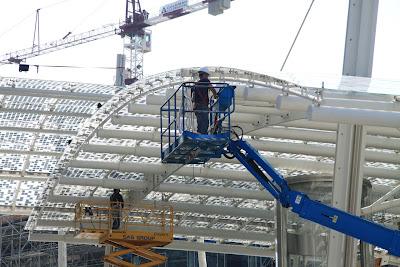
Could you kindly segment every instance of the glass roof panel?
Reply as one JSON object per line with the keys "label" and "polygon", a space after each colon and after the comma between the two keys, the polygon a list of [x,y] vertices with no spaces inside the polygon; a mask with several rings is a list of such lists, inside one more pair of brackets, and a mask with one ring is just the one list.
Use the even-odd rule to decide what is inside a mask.
{"label": "glass roof panel", "polygon": [[2,206],[7,206],[12,205],[15,195],[15,191],[17,187],[18,182],[16,181],[4,180],[0,180],[0,189],[1,187],[0,194],[0,201]]}
{"label": "glass roof panel", "polygon": [[33,133],[25,132],[2,131],[0,131],[0,132],[0,149],[15,150],[20,150],[25,151],[29,150],[34,135]]}

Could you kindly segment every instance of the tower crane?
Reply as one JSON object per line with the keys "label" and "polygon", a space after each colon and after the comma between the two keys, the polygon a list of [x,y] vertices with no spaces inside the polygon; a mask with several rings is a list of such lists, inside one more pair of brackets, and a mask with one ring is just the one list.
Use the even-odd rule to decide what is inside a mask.
{"label": "tower crane", "polygon": [[[73,34],[70,32],[60,39],[37,45],[36,49],[32,49],[32,47],[6,53],[0,56],[0,65],[12,63],[19,64],[27,59],[46,54],[67,48],[94,41],[116,35],[120,35],[123,39],[124,43],[124,55],[120,56],[117,64],[117,80],[116,85],[130,84],[143,78],[143,54],[151,51],[151,32],[148,28],[155,25],[208,8],[209,14],[214,15],[222,14],[224,10],[229,9],[231,0],[204,0],[189,4],[189,0],[179,0],[162,6],[158,15],[150,17],[148,12],[141,7],[140,0],[126,0],[125,18],[123,22],[104,25],[101,27],[77,34]],[[118,79],[118,70],[125,69],[124,79]]]}

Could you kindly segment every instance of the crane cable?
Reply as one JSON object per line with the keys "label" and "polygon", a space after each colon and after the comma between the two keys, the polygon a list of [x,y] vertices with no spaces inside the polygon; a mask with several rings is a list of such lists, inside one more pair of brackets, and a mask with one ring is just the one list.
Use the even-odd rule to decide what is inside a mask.
{"label": "crane cable", "polygon": [[69,65],[48,65],[32,64],[28,64],[28,65],[36,67],[54,68],[69,68],[86,69],[110,69],[112,70],[122,68],[124,67],[116,67],[98,66],[87,66]]}
{"label": "crane cable", "polygon": [[108,0],[103,0],[103,1],[98,4],[100,5],[98,5],[87,15],[80,21],[75,25],[69,33],[73,33],[74,32],[85,22],[105,5]]}
{"label": "crane cable", "polygon": [[313,5],[315,1],[316,0],[312,0],[312,1],[308,9],[304,18],[294,39],[290,48],[282,65],[280,71],[282,71],[285,66],[286,63],[296,42],[299,35],[306,20]]}
{"label": "crane cable", "polygon": [[1,38],[9,32],[21,24],[26,20],[32,16],[33,16],[34,13],[31,12],[15,24],[10,27],[4,31],[0,33],[0,38]]}
{"label": "crane cable", "polygon": [[71,0],[61,0],[61,1],[47,5],[43,7],[37,9],[33,12],[31,12],[24,17],[19,21],[4,31],[0,33],[0,38],[1,38],[9,32],[14,29],[20,25],[25,21],[36,13],[38,9],[40,10],[50,8],[54,6],[58,5]]}
{"label": "crane cable", "polygon": [[[22,63],[18,65],[30,65],[28,66],[33,67],[40,68],[38,67],[47,68],[63,68],[82,69],[100,69],[113,70],[122,68],[124,67],[117,67],[99,66],[88,66],[70,65],[51,65],[33,64]],[[10,65],[14,64],[14,63],[7,61],[0,61],[0,65]]]}
{"label": "crane cable", "polygon": [[49,4],[41,8],[38,9],[45,9],[50,8],[54,6],[56,6],[65,2],[70,1],[72,0],[62,0],[60,1],[59,1],[55,3]]}

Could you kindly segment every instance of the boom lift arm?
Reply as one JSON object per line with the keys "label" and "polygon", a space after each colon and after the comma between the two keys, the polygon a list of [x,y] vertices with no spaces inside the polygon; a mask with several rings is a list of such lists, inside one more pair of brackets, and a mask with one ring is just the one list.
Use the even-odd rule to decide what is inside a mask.
{"label": "boom lift arm", "polygon": [[362,218],[329,206],[317,201],[311,199],[303,193],[297,191],[291,190],[284,178],[245,140],[240,139],[229,143],[227,150],[237,158],[246,168],[263,186],[267,190],[286,208],[290,208],[301,217],[363,241],[385,249],[391,254],[396,256],[400,256],[400,232],[383,226]]}
{"label": "boom lift arm", "polygon": [[[217,101],[209,105],[209,119],[210,130],[208,134],[200,134],[195,132],[192,114],[200,111],[194,111],[190,106],[191,100],[187,96],[187,91],[195,90],[200,84],[192,83],[183,83],[179,89],[172,95],[160,109],[160,116],[169,118],[166,127],[161,118],[161,158],[163,163],[195,164],[204,163],[213,158],[219,158],[223,155],[231,158],[236,157],[273,197],[280,202],[283,207],[289,208],[303,218],[387,250],[391,255],[400,256],[400,231],[394,230],[357,216],[329,206],[318,201],[312,200],[304,193],[292,190],[281,174],[255,149],[251,145],[236,134],[232,135],[234,126],[231,127],[230,116],[235,110],[234,87],[227,84],[216,83],[208,85],[219,90]],[[213,125],[220,130],[215,133]],[[166,139],[166,144],[162,142]]]}

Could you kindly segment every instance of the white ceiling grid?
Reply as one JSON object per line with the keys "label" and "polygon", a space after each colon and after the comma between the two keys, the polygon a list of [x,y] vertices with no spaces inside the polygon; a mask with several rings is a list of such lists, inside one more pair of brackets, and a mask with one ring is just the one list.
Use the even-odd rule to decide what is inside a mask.
{"label": "white ceiling grid", "polygon": [[76,135],[80,125],[86,118],[90,118],[97,108],[97,104],[109,100],[119,88],[111,86],[54,81],[47,81],[17,78],[10,78],[0,77],[0,160],[1,182],[0,193],[1,205],[0,209],[2,213],[21,214],[30,214],[30,209],[35,206],[37,200],[49,175],[53,172],[60,157],[71,139]]}
{"label": "white ceiling grid", "polygon": [[[17,156],[15,172],[50,177],[46,184],[46,194],[40,196],[39,205],[30,219],[29,226],[32,231],[67,229],[73,231],[73,204],[83,199],[106,200],[114,187],[122,188],[129,197],[136,198],[138,193],[145,191],[144,200],[150,203],[169,203],[175,207],[176,231],[177,236],[202,236],[212,239],[264,245],[271,244],[274,240],[268,236],[272,229],[274,203],[272,198],[236,160],[214,159],[205,165],[185,166],[153,188],[148,185],[149,177],[163,173],[163,167],[160,162],[159,106],[165,99],[166,91],[177,88],[181,82],[196,79],[195,69],[183,69],[163,73],[149,77],[140,83],[121,91],[113,87],[46,81],[19,81],[7,78],[0,81],[0,92],[16,103],[7,105],[7,109],[19,110],[2,114],[7,120],[0,128],[0,140],[5,140],[0,149],[9,158],[0,164],[0,169],[6,170]],[[333,170],[336,135],[336,125],[329,123],[317,123],[305,120],[290,120],[266,127],[259,121],[275,114],[279,118],[285,117],[274,108],[275,96],[290,91],[314,100],[320,97],[316,89],[301,86],[265,75],[229,68],[212,68],[212,81],[230,82],[254,90],[266,90],[266,100],[245,99],[238,95],[237,123],[256,129],[245,137],[256,148],[291,181],[292,177],[308,175],[330,176]],[[368,127],[366,162],[365,173],[373,182],[375,198],[387,192],[397,183],[399,176],[399,160],[398,156],[400,131],[388,128]],[[8,188],[21,191],[19,198],[7,200],[6,205],[22,206],[25,197],[37,199],[36,187],[43,187],[43,182],[30,180],[22,183],[7,184]],[[389,95],[370,94],[363,88],[349,92],[339,86],[323,91],[341,98],[380,99],[388,102]],[[24,93],[35,96],[29,105],[23,103],[26,96],[21,94],[11,95],[10,86],[22,88]],[[59,90],[65,99],[56,98],[46,99],[44,90]],[[2,131],[3,128],[25,128],[19,131]],[[249,124],[244,118],[252,118],[259,122]],[[70,137],[77,134],[70,146],[66,144]],[[20,151],[12,156],[3,150]],[[100,109],[96,109],[97,102],[106,102]],[[34,200],[26,201],[26,206],[31,207]],[[345,78],[346,89],[352,83]],[[367,84],[354,79],[355,84]],[[26,109],[39,112],[25,112]],[[3,199],[7,193],[0,194]],[[246,108],[252,111],[246,114]]]}

